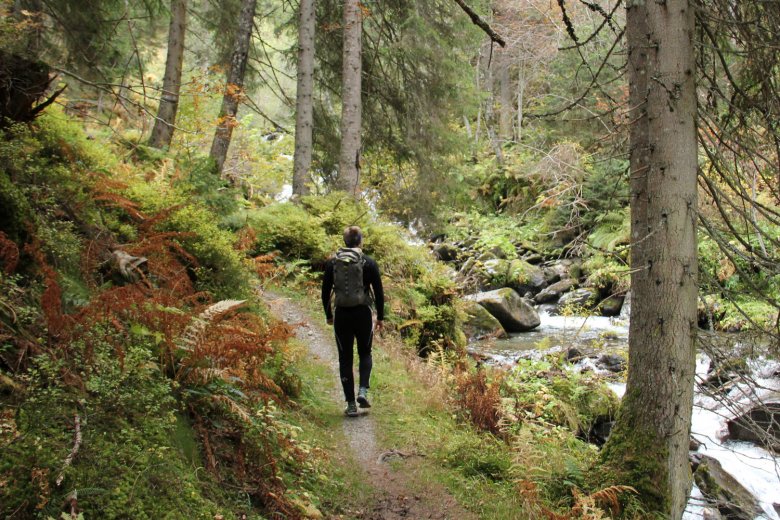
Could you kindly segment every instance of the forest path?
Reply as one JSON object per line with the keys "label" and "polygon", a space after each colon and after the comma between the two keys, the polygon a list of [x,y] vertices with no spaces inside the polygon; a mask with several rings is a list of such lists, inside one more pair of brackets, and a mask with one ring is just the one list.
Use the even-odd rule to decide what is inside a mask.
{"label": "forest path", "polygon": [[[360,409],[360,415],[355,418],[345,417],[341,424],[352,455],[364,472],[367,483],[376,490],[374,503],[366,504],[356,517],[362,520],[431,519],[443,520],[450,519],[467,520],[476,518],[473,514],[463,509],[451,495],[438,483],[426,482],[422,490],[419,482],[413,486],[409,460],[398,456],[399,452],[380,445],[376,433],[378,426],[371,414],[383,412],[375,406],[368,410]],[[298,340],[305,344],[314,358],[328,367],[333,375],[331,385],[325,389],[333,403],[333,412],[343,414],[344,400],[339,381],[337,353],[331,329],[320,325],[303,306],[287,297],[266,290],[261,295],[275,316],[293,326]],[[400,458],[402,463],[391,467],[389,461]],[[375,362],[375,369],[380,368]]]}

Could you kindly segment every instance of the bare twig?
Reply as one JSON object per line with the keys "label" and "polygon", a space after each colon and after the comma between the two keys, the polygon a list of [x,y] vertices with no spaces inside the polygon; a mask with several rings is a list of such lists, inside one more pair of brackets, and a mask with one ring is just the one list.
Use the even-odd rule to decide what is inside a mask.
{"label": "bare twig", "polygon": [[57,486],[60,486],[64,478],[64,471],[71,465],[74,458],[78,452],[82,441],[82,437],[80,423],[80,418],[79,414],[76,414],[74,419],[75,429],[75,438],[73,447],[65,460],[62,468],[55,482]]}

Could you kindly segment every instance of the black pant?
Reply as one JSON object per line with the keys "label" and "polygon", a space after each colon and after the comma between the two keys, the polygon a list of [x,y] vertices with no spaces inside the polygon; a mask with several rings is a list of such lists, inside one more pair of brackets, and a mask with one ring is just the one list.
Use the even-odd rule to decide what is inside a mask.
{"label": "black pant", "polygon": [[350,402],[355,400],[354,378],[353,371],[353,343],[356,338],[359,358],[359,386],[368,388],[370,375],[372,367],[372,356],[371,352],[373,335],[373,321],[371,309],[367,306],[358,306],[354,307],[335,307],[334,328],[339,357],[340,376],[346,401]]}

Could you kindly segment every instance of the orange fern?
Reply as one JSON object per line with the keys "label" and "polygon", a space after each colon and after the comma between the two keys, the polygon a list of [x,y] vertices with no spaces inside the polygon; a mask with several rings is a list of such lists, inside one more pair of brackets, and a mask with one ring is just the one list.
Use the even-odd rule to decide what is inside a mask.
{"label": "orange fern", "polygon": [[10,274],[14,272],[18,263],[19,257],[19,250],[16,244],[11,240],[8,237],[3,231],[0,231],[0,262],[2,262],[3,271],[7,274]]}

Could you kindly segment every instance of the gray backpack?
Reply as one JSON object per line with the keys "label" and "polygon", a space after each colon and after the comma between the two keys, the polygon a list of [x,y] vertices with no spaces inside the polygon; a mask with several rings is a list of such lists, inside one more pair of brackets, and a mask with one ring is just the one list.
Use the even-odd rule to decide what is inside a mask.
{"label": "gray backpack", "polygon": [[338,250],[335,256],[334,267],[334,282],[335,304],[338,307],[353,307],[361,305],[370,305],[370,299],[363,283],[363,267],[365,263],[365,259],[362,253],[354,249],[343,248]]}

